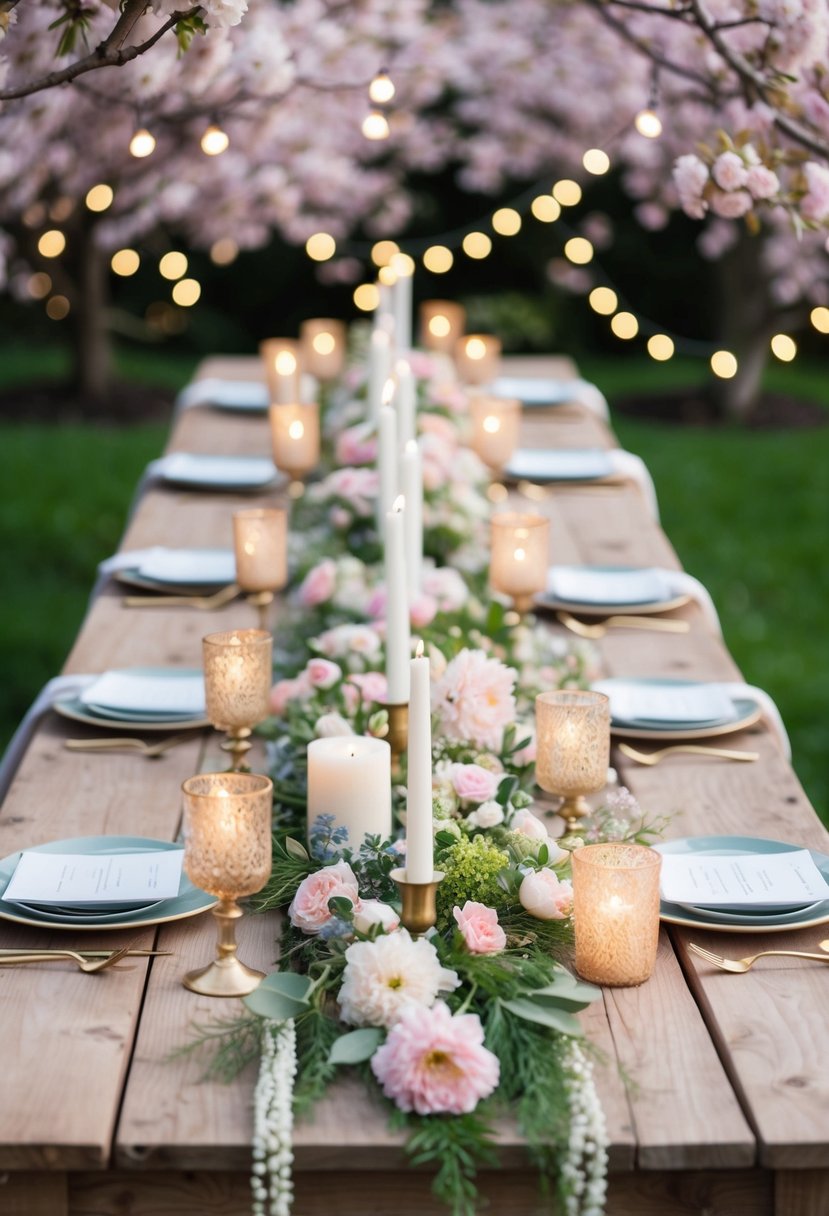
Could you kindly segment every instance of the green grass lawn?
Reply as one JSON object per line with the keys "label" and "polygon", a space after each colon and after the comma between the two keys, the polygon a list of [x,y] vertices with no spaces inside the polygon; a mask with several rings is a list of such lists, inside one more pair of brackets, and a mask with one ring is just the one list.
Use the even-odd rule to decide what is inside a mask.
{"label": "green grass lawn", "polygon": [[[704,430],[634,420],[615,413],[613,419],[621,444],[644,457],[656,484],[664,527],[686,568],[708,586],[721,614],[727,644],[748,681],[766,688],[777,702],[792,737],[795,768],[820,815],[829,823],[829,690],[829,631],[824,627],[829,585],[825,551],[829,502],[829,427],[787,431]],[[97,561],[115,550],[139,473],[165,444],[165,425],[113,428],[73,425],[40,426],[21,423],[0,425],[0,541],[8,575],[0,605],[3,677],[0,681],[0,750],[41,683],[59,670],[82,620]],[[702,365],[603,360],[582,360],[582,374],[598,383],[611,401],[622,392],[664,389],[702,378]],[[793,369],[775,368],[771,387],[816,397],[827,392],[820,370],[799,363]],[[191,364],[168,359],[157,364],[154,355],[122,368],[124,373],[176,387],[187,380]],[[4,360],[3,382],[24,380],[25,365],[11,366]],[[38,362],[37,373],[62,370],[55,360]]]}

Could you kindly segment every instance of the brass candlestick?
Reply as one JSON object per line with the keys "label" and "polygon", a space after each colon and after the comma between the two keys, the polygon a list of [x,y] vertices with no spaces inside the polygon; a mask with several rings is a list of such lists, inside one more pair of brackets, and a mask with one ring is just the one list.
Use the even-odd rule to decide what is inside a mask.
{"label": "brass candlestick", "polygon": [[390,876],[398,888],[401,898],[401,923],[411,934],[416,936],[424,934],[436,924],[436,893],[437,887],[444,877],[444,872],[434,871],[430,882],[422,883],[412,883],[407,880],[405,868],[391,871]]}
{"label": "brass candlestick", "polygon": [[603,694],[587,690],[557,690],[540,694],[536,699],[537,750],[536,781],[547,792],[559,795],[563,800],[558,813],[564,820],[568,833],[578,830],[580,820],[592,811],[584,795],[600,791],[606,784],[609,759],[610,735],[609,700]]}
{"label": "brass candlestick", "polygon": [[274,599],[274,591],[262,590],[249,594],[247,597],[249,603],[258,610],[258,626],[260,630],[267,631],[268,625],[269,611]]}
{"label": "brass candlestick", "polygon": [[231,758],[231,766],[230,771],[243,772],[250,771],[245,759],[252,746],[251,740],[252,728],[248,727],[232,727],[227,732],[226,736],[220,744],[221,750],[229,754]]}
{"label": "brass candlestick", "polygon": [[207,996],[238,997],[247,995],[258,986],[265,974],[244,964],[237,956],[236,922],[245,914],[233,898],[222,899],[212,910],[217,923],[217,957],[205,966],[189,972],[184,976],[183,985],[191,991]]}
{"label": "brass candlestick", "polygon": [[251,747],[249,738],[252,728],[267,717],[272,676],[272,636],[267,630],[232,630],[208,635],[203,640],[204,673],[207,717],[216,729],[227,733],[221,747],[232,756],[232,770],[244,771],[244,757]]}
{"label": "brass candlestick", "polygon": [[405,703],[381,703],[388,713],[388,731],[386,739],[391,749],[392,773],[398,773],[400,769],[400,758],[407,749],[408,743],[409,705],[406,701]]}

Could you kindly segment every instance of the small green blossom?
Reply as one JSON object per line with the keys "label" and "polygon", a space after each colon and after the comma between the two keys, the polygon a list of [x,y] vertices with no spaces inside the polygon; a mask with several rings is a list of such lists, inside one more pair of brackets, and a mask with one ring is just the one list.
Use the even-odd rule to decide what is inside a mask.
{"label": "small green blossom", "polygon": [[438,928],[442,930],[452,923],[452,911],[455,905],[462,906],[468,900],[479,902],[491,907],[497,907],[505,902],[505,893],[498,881],[498,874],[509,865],[509,855],[500,849],[485,836],[479,835],[473,838],[465,837],[460,839],[442,861],[445,875],[437,890]]}

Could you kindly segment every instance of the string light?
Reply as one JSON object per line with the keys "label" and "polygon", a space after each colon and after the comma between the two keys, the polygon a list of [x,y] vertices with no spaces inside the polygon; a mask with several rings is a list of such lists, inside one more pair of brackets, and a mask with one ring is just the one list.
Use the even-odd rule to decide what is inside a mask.
{"label": "string light", "polygon": [[175,251],[171,251],[162,256],[159,263],[159,271],[163,278],[170,280],[177,280],[182,278],[186,274],[188,267],[188,259],[183,253]]}
{"label": "string light", "polygon": [[387,104],[393,99],[396,91],[394,84],[385,69],[381,69],[374,77],[369,87],[369,97],[372,102],[378,105]]}
{"label": "string light", "polygon": [[34,299],[42,299],[49,295],[52,289],[52,280],[50,276],[44,272],[38,272],[31,275],[27,282],[27,289],[30,296]]}
{"label": "string light", "polygon": [[797,346],[794,340],[790,336],[781,333],[773,336],[770,342],[771,349],[774,355],[780,360],[784,362],[791,362],[795,357],[797,353]]}
{"label": "string light", "polygon": [[733,353],[725,350],[720,350],[715,352],[711,355],[710,362],[711,369],[716,376],[723,379],[728,379],[732,378],[736,375],[738,368],[738,362]]}
{"label": "string light", "polygon": [[197,302],[201,295],[201,286],[199,282],[192,278],[185,278],[176,283],[172,290],[172,298],[176,304],[182,307],[191,307]]}
{"label": "string light", "polygon": [[112,203],[114,198],[114,191],[109,185],[102,183],[90,188],[85,197],[85,205],[92,212],[99,213],[108,209]]}
{"label": "string light", "polygon": [[829,333],[829,308],[822,306],[818,306],[811,310],[810,319],[812,326],[819,332],[825,334]]}
{"label": "string light", "polygon": [[566,258],[573,263],[577,265],[587,265],[593,258],[594,254],[594,250],[590,241],[583,237],[573,237],[566,241],[564,248],[564,253]]}
{"label": "string light", "polygon": [[330,234],[319,231],[308,238],[305,246],[307,254],[311,259],[320,262],[329,260],[336,253],[336,242]]}
{"label": "string light", "polygon": [[46,306],[46,312],[48,317],[53,320],[62,320],[70,313],[70,304],[68,298],[62,295],[55,295],[48,300]]}
{"label": "string light", "polygon": [[390,130],[387,118],[380,110],[372,109],[366,116],[363,121],[361,129],[365,138],[374,141],[381,141],[387,139],[390,133]]}
{"label": "string light", "polygon": [[545,223],[550,223],[555,221],[561,216],[561,205],[549,194],[536,196],[532,201],[531,206],[531,211],[534,217],[538,220]]}
{"label": "string light", "polygon": [[43,233],[39,239],[37,247],[41,256],[45,258],[55,258],[60,256],[64,251],[66,247],[66,239],[64,234],[60,230],[52,229]]}
{"label": "string light", "polygon": [[222,266],[231,264],[237,257],[239,252],[239,248],[235,240],[228,237],[218,239],[211,247],[210,250],[210,257],[214,264]]}
{"label": "string light", "polygon": [[570,179],[562,179],[554,184],[552,191],[553,198],[563,207],[576,205],[581,201],[582,195],[582,190],[578,183]]}
{"label": "string light", "polygon": [[382,286],[392,287],[396,284],[398,276],[390,265],[386,265],[379,268],[378,273],[378,279]]}
{"label": "string light", "polygon": [[139,128],[133,135],[130,141],[129,147],[129,151],[132,156],[138,159],[142,159],[151,155],[155,149],[156,145],[156,140],[150,131],[145,128]]}
{"label": "string light", "polygon": [[497,210],[493,215],[491,223],[494,231],[503,236],[514,236],[521,230],[522,222],[520,213],[513,208],[505,207]]}
{"label": "string light", "polygon": [[423,253],[423,266],[432,273],[439,274],[449,272],[454,262],[454,256],[450,249],[443,245],[432,245]]}
{"label": "string light", "polygon": [[362,311],[369,312],[375,311],[379,304],[379,292],[377,288],[374,284],[364,283],[355,288],[353,295],[353,300],[356,307]]}
{"label": "string light", "polygon": [[647,345],[648,352],[653,359],[660,362],[669,360],[673,355],[675,351],[675,345],[672,339],[668,335],[661,333],[653,334],[648,340]]}
{"label": "string light", "polygon": [[606,174],[610,168],[610,159],[606,152],[600,149],[594,148],[590,148],[584,154],[582,160],[583,165],[586,171],[594,175],[599,176]]}
{"label": "string light", "polygon": [[663,130],[663,125],[658,115],[653,108],[645,108],[636,115],[634,124],[639,134],[646,138],[655,139],[661,135]]}
{"label": "string light", "polygon": [[396,276],[400,278],[412,277],[415,271],[415,263],[413,258],[409,255],[401,251],[397,251],[392,257],[389,264]]}
{"label": "string light", "polygon": [[200,144],[202,150],[206,155],[213,156],[219,155],[229,148],[230,139],[226,132],[216,123],[211,123],[206,129],[201,137]]}
{"label": "string light", "polygon": [[371,253],[371,259],[377,267],[388,265],[394,256],[400,252],[399,244],[391,240],[385,239],[377,242],[372,246]]}
{"label": "string light", "polygon": [[487,257],[491,251],[492,247],[492,242],[488,235],[479,231],[475,231],[466,234],[462,242],[462,248],[468,257],[479,260]]}
{"label": "string light", "polygon": [[111,267],[114,273],[122,277],[129,277],[133,275],[138,271],[140,264],[140,258],[138,253],[134,249],[126,248],[118,251],[112,256],[111,263]]}
{"label": "string light", "polygon": [[629,340],[635,337],[639,331],[639,325],[638,321],[634,315],[627,311],[620,311],[613,316],[610,323],[612,331],[618,338],[625,340]]}
{"label": "string light", "polygon": [[612,315],[618,309],[618,298],[616,293],[611,288],[604,286],[597,286],[590,293],[588,300],[591,308],[597,313],[601,315]]}

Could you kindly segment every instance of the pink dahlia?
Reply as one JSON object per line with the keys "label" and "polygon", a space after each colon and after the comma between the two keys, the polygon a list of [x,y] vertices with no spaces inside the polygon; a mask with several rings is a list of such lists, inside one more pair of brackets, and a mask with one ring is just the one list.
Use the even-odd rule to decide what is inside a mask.
{"label": "pink dahlia", "polygon": [[499,1060],[483,1044],[483,1030],[478,1014],[462,1014],[453,1017],[444,1002],[438,1002],[430,1009],[411,1007],[404,1010],[384,1043],[372,1056],[371,1067],[385,1094],[403,1111],[414,1111],[421,1115],[445,1113],[459,1114],[473,1111],[479,1102],[493,1092],[499,1082]]}
{"label": "pink dahlia", "polygon": [[432,687],[432,708],[439,716],[442,729],[449,738],[471,743],[477,746],[497,750],[501,746],[504,730],[515,718],[516,705],[513,693],[516,672],[497,659],[488,657],[483,651],[464,649],[448,665],[441,678]]}

